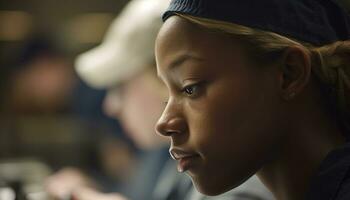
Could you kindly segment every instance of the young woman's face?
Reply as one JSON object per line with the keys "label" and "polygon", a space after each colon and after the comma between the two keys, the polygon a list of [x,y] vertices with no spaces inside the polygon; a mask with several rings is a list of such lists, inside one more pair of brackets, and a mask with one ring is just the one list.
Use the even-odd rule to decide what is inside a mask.
{"label": "young woman's face", "polygon": [[170,137],[171,141],[170,153],[178,160],[178,171],[186,171],[191,177],[198,190],[206,195],[215,195],[226,191],[240,184],[252,175],[266,163],[272,159],[282,140],[283,115],[279,115],[282,102],[278,94],[278,72],[277,67],[267,66],[256,66],[244,53],[243,49],[229,36],[219,33],[212,33],[196,26],[179,17],[175,16],[167,20],[163,26],[157,39],[156,52],[158,74],[167,86],[169,93],[168,101],[164,111],[156,126],[157,133]]}

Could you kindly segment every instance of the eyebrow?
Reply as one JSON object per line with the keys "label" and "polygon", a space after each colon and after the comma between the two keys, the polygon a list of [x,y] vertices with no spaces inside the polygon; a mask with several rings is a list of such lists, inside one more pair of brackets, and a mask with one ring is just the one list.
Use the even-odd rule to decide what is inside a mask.
{"label": "eyebrow", "polygon": [[180,66],[186,61],[190,59],[199,61],[204,59],[188,54],[184,54],[180,56],[173,61],[168,65],[168,69],[170,70],[174,70],[176,68]]}
{"label": "eyebrow", "polygon": [[[188,54],[183,54],[179,56],[168,65],[167,67],[170,71],[174,71],[175,69],[179,67],[186,61],[190,59],[200,61],[204,60],[204,59],[199,57]],[[160,75],[158,69],[157,72],[157,76],[161,79],[163,80],[162,76]]]}

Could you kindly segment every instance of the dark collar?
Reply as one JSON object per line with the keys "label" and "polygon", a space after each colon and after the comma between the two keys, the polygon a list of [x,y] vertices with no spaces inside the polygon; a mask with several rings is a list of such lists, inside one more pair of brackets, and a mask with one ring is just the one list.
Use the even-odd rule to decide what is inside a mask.
{"label": "dark collar", "polygon": [[336,198],[339,192],[342,187],[342,185],[346,180],[350,178],[348,172],[350,168],[350,143],[346,143],[345,145],[330,152],[321,164],[316,175],[315,176],[312,181],[309,193],[307,197],[308,200],[332,200]]}

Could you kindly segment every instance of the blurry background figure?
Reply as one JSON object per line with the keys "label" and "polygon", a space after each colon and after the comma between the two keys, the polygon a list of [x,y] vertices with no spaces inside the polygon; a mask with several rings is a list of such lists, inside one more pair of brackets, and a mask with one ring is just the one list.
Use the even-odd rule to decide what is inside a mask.
{"label": "blurry background figure", "polygon": [[60,113],[68,111],[74,88],[75,88],[77,81],[70,63],[66,57],[51,45],[49,40],[42,37],[38,37],[29,41],[19,56],[18,64],[16,66],[12,66],[11,73],[9,77],[9,84],[8,102],[3,103],[8,107],[3,108],[14,114],[22,115],[42,113],[46,114],[55,113]]}
{"label": "blurry background figure", "polygon": [[[130,2],[119,16],[111,25],[101,45],[79,56],[76,63],[78,73],[91,87],[108,89],[103,106],[106,114],[120,121],[126,134],[134,143],[141,150],[137,169],[130,181],[129,186],[125,188],[124,195],[131,199],[167,199],[176,197],[167,190],[179,179],[175,175],[164,185],[157,185],[165,164],[169,159],[168,149],[169,144],[162,138],[156,135],[154,131],[154,125],[163,108],[163,102],[166,97],[166,90],[156,76],[154,53],[154,42],[158,31],[162,23],[160,17],[169,2],[162,0],[135,0]],[[79,199],[87,198],[81,191],[87,192],[86,188],[82,190],[82,186],[92,186],[80,181],[72,181],[72,177],[78,180],[85,179],[83,174],[78,171],[72,174],[72,170],[64,170],[48,179],[48,191],[55,197],[65,197],[71,193]],[[156,193],[157,187],[165,186],[166,190]],[[176,175],[176,169],[171,165],[171,174]],[[98,194],[97,191],[90,190],[90,193]],[[70,182],[76,182],[76,185],[66,184]],[[103,197],[102,192],[98,196]]]}
{"label": "blurry background figure", "polygon": [[[121,134],[120,126],[102,114],[102,101],[106,91],[91,89],[79,80],[75,73],[72,63],[72,59],[78,52],[90,47],[100,41],[99,33],[103,34],[107,25],[118,10],[127,1],[106,1],[102,3],[92,0],[63,4],[56,1],[38,1],[24,2],[15,0],[7,3],[2,2],[0,10],[0,54],[0,194],[0,200],[3,194],[9,196],[11,189],[15,194],[17,199],[48,199],[43,189],[44,181],[49,174],[65,166],[75,166],[90,174],[106,191],[115,190],[127,179],[133,168],[136,150],[129,140]],[[93,25],[93,34],[85,23],[86,20]],[[83,33],[78,33],[74,27],[78,23]],[[75,40],[73,35],[82,39]],[[84,30],[80,26],[87,26]]]}

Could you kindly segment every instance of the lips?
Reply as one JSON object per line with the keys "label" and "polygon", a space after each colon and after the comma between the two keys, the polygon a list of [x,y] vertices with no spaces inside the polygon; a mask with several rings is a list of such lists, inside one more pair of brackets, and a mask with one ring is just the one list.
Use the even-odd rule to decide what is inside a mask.
{"label": "lips", "polygon": [[195,161],[199,156],[199,154],[190,152],[175,148],[171,148],[169,151],[171,156],[173,159],[178,161],[178,166],[177,168],[179,172],[183,172],[186,171],[191,168],[191,167]]}

